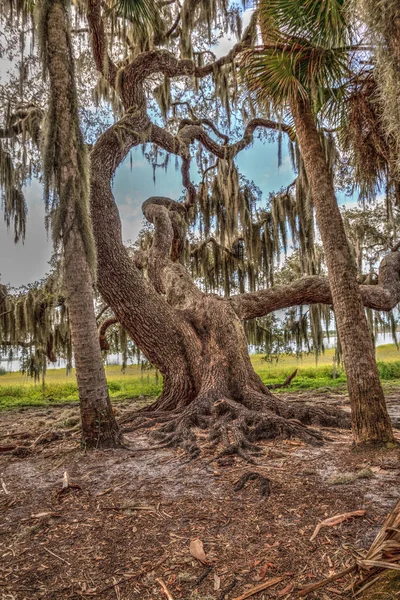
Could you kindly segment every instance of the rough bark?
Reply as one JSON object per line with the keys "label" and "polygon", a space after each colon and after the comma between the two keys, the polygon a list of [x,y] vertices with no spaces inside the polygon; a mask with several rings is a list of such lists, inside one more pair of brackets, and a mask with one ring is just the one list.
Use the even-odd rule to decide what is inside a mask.
{"label": "rough bark", "polygon": [[328,271],[329,283],[340,341],[342,346],[352,412],[352,427],[355,444],[384,444],[393,441],[393,433],[377,368],[372,340],[364,313],[362,296],[357,280],[357,270],[345,232],[333,185],[333,179],[329,172],[320,139],[309,103],[300,98],[292,103],[292,111],[298,139],[316,211],[316,218],[323,245]]}
{"label": "rough bark", "polygon": [[78,120],[77,107],[73,100],[75,85],[69,36],[68,16],[63,0],[54,0],[48,9],[46,27],[46,34],[50,83],[51,102],[56,114],[62,115],[57,132],[57,145],[59,166],[61,170],[59,196],[68,193],[65,220],[62,227],[64,263],[64,278],[70,322],[79,394],[82,423],[82,441],[86,448],[116,446],[121,443],[121,436],[111,406],[98,338],[94,309],[92,279],[78,222],[76,211],[76,194],[82,191],[78,166],[78,156],[82,149],[82,141],[77,133],[76,126]]}
{"label": "rough bark", "polygon": [[[181,445],[193,456],[200,452],[195,430],[207,430],[210,443],[220,446],[221,453],[237,453],[248,460],[257,449],[255,442],[280,435],[286,437],[296,436],[317,444],[323,439],[320,433],[304,426],[310,424],[333,426],[348,425],[349,419],[347,415],[309,406],[303,407],[288,405],[272,395],[252,368],[242,323],[229,300],[202,293],[196,286],[183,266],[176,259],[174,249],[180,245],[185,228],[182,224],[184,206],[165,198],[151,198],[142,205],[145,217],[156,226],[153,244],[148,254],[140,253],[131,261],[122,243],[117,209],[110,211],[111,191],[105,180],[99,181],[100,174],[104,172],[104,164],[95,153],[92,157],[92,199],[95,234],[98,246],[98,284],[101,292],[117,317],[136,343],[165,378],[163,392],[155,404],[130,418],[137,421],[132,429],[160,424],[156,432],[160,445]],[[107,205],[107,227],[102,219]],[[149,282],[140,272],[144,267],[147,271]]]}

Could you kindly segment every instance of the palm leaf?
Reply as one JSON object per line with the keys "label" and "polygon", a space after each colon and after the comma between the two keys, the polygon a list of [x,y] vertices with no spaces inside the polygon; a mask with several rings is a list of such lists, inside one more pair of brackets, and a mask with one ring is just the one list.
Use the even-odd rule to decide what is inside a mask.
{"label": "palm leaf", "polygon": [[348,50],[349,32],[346,21],[345,6],[347,0],[260,0],[258,7],[259,20],[263,42],[263,49],[250,51],[242,62],[242,74],[248,86],[262,100],[271,99],[275,107],[288,105],[298,95],[310,100],[316,112],[320,111],[328,102],[331,113],[335,104],[334,99],[338,96],[337,91],[347,79],[349,56]]}
{"label": "palm leaf", "polygon": [[110,2],[110,11],[114,13],[117,16],[130,21],[138,26],[148,26],[154,24],[157,14],[157,6],[155,0],[119,0]]}
{"label": "palm leaf", "polygon": [[348,0],[269,0],[260,2],[260,9],[261,18],[274,23],[276,29],[287,36],[304,37],[320,45],[328,46],[346,44],[349,32],[348,24],[346,20],[346,11]]}

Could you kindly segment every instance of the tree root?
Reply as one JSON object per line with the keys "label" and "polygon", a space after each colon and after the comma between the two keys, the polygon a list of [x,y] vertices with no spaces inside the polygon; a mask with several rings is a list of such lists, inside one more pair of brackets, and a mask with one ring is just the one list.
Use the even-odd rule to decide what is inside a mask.
{"label": "tree root", "polygon": [[[200,455],[199,437],[204,439],[209,447],[218,449],[214,460],[229,455],[235,455],[250,463],[255,463],[255,458],[264,452],[257,442],[278,438],[298,438],[312,445],[321,445],[326,438],[321,432],[308,426],[312,424],[333,427],[348,427],[351,420],[346,413],[327,407],[326,409],[305,405],[287,405],[279,400],[272,399],[256,391],[254,401],[257,410],[250,408],[251,402],[245,397],[246,405],[229,398],[216,399],[209,396],[199,397],[182,411],[174,411],[170,413],[163,411],[137,413],[137,423],[124,431],[144,429],[153,429],[151,435],[158,443],[154,448],[183,448],[193,459]],[[264,406],[260,409],[262,397]]]}
{"label": "tree root", "polygon": [[260,473],[254,472],[248,472],[243,475],[236,483],[234,487],[235,492],[239,491],[244,488],[248,481],[260,481],[260,492],[262,497],[268,497],[271,492],[270,480],[266,477],[262,476]]}
{"label": "tree root", "polygon": [[297,403],[285,405],[280,414],[288,419],[296,419],[306,426],[311,424],[323,427],[328,427],[348,429],[351,427],[351,419],[350,414],[336,408],[333,408],[329,406],[323,407],[317,406],[313,406],[306,404]]}

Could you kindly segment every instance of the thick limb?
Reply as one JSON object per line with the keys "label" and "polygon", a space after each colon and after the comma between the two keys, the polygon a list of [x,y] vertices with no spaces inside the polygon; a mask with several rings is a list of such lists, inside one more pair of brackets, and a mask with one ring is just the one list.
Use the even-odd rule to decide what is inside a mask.
{"label": "thick limb", "polygon": [[[320,276],[309,276],[300,279],[288,285],[278,286],[256,292],[237,295],[232,297],[230,301],[237,315],[244,320],[264,316],[274,311],[299,305],[322,304],[332,304],[332,297],[328,279]],[[400,302],[400,251],[394,251],[385,256],[380,263],[378,285],[360,285],[361,296],[364,306],[375,310],[390,311]]]}

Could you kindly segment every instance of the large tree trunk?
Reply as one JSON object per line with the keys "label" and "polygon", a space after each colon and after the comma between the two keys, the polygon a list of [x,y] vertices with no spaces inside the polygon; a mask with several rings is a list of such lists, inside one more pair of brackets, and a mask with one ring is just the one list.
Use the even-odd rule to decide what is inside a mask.
{"label": "large tree trunk", "polygon": [[[161,445],[184,447],[191,455],[197,455],[199,451],[197,432],[202,430],[207,433],[199,436],[219,447],[222,455],[236,453],[248,460],[253,453],[258,454],[257,441],[279,437],[298,437],[312,444],[320,443],[323,438],[320,432],[304,426],[311,424],[326,426],[348,426],[349,420],[348,415],[305,405],[290,405],[274,396],[254,371],[248,353],[247,342],[241,321],[229,301],[215,296],[202,294],[182,310],[182,316],[190,325],[190,341],[186,339],[187,346],[196,347],[196,352],[186,354],[192,377],[192,385],[183,394],[180,374],[173,369],[166,374],[163,393],[156,403],[143,413],[134,415],[140,426],[151,426],[161,421],[161,426],[155,433]],[[163,367],[174,358],[166,347]],[[171,278],[171,272],[165,271],[165,279]]]}
{"label": "large tree trunk", "polygon": [[[134,341],[163,375],[164,385],[160,398],[151,406],[128,418],[136,422],[129,430],[161,424],[156,432],[160,446],[182,446],[193,456],[199,453],[198,434],[206,430],[209,443],[219,446],[221,453],[236,453],[247,459],[258,450],[255,441],[277,437],[301,437],[311,443],[321,443],[322,433],[305,426],[311,424],[331,426],[349,426],[349,415],[311,406],[289,405],[273,396],[252,368],[248,353],[247,342],[240,317],[240,305],[214,295],[203,294],[196,286],[185,269],[177,260],[184,233],[184,206],[165,198],[152,198],[143,204],[145,217],[155,225],[153,245],[148,253],[137,253],[132,262],[122,242],[120,220],[112,195],[107,167],[116,164],[106,159],[122,149],[119,140],[106,134],[96,145],[92,153],[91,198],[94,228],[98,251],[98,286],[104,298]],[[148,279],[139,271],[146,268]]]}
{"label": "large tree trunk", "polygon": [[[165,198],[151,198],[142,205],[145,216],[155,227],[153,245],[147,253],[137,253],[132,260],[123,244],[119,214],[112,192],[111,183],[116,169],[126,157],[129,150],[143,140],[136,132],[144,130],[153,142],[160,144],[171,152],[179,152],[179,143],[169,147],[161,137],[160,129],[152,125],[143,110],[128,112],[119,124],[114,125],[99,138],[91,152],[91,207],[98,262],[98,288],[117,319],[149,360],[163,374],[163,392],[155,404],[131,417],[137,421],[133,428],[161,424],[157,431],[162,445],[182,445],[194,456],[200,451],[197,439],[200,430],[208,430],[210,441],[220,446],[222,452],[236,452],[248,458],[250,451],[256,450],[255,441],[279,436],[298,436],[311,442],[321,441],[321,434],[304,426],[311,424],[337,426],[349,424],[349,416],[311,406],[288,405],[273,396],[253,370],[241,321],[265,315],[280,309],[301,304],[323,303],[332,304],[332,295],[328,279],[321,277],[305,277],[289,285],[236,296],[229,300],[201,293],[178,260],[183,244],[187,206]],[[380,310],[391,310],[400,299],[400,252],[393,252],[382,261],[378,286],[360,286],[364,305]]]}
{"label": "large tree trunk", "polygon": [[120,434],[111,406],[98,337],[94,308],[92,279],[82,232],[82,220],[88,217],[88,196],[79,166],[85,151],[78,123],[78,112],[71,45],[69,34],[69,18],[65,2],[61,0],[47,1],[39,9],[45,11],[41,16],[45,29],[43,43],[46,49],[50,81],[50,119],[56,119],[47,125],[56,137],[55,150],[56,154],[54,167],[56,192],[65,204],[61,217],[63,221],[61,226],[64,255],[64,275],[79,393],[82,422],[82,442],[87,448],[114,446],[121,444]]}
{"label": "large tree trunk", "polygon": [[352,413],[352,426],[355,444],[384,444],[393,441],[393,433],[385,402],[383,390],[380,382],[371,335],[368,328],[359,287],[357,283],[357,269],[346,236],[340,212],[335,196],[332,177],[329,172],[319,135],[309,103],[300,99],[292,104],[292,111],[302,156],[316,211],[317,222],[323,244],[339,337],[342,347]]}

